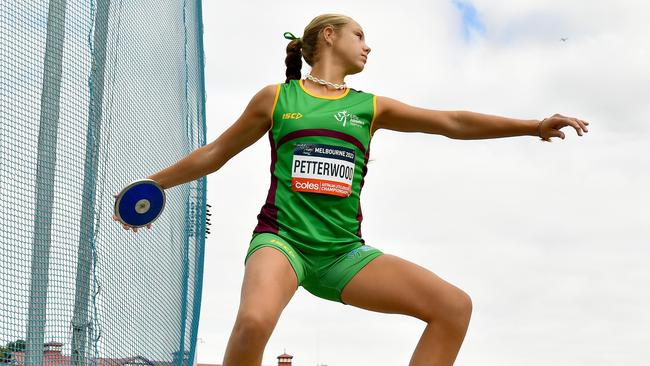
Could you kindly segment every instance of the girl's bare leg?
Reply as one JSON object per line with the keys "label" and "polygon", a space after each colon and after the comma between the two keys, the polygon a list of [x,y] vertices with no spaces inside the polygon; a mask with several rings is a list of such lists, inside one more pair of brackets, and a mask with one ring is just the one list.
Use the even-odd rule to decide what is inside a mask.
{"label": "girl's bare leg", "polygon": [[257,366],[261,365],[264,349],[283,310],[293,296],[297,289],[297,279],[295,273],[288,260],[279,250],[271,247],[262,247],[254,252],[247,260],[242,286],[239,309],[225,353],[223,362],[223,366]]}
{"label": "girl's bare leg", "polygon": [[446,366],[453,365],[465,336],[470,320],[472,308],[471,299],[465,292],[445,281],[427,269],[391,254],[383,254],[373,260],[357,273],[341,292],[341,299],[346,304],[379,312],[409,315],[425,321],[427,325],[417,345],[408,366]]}

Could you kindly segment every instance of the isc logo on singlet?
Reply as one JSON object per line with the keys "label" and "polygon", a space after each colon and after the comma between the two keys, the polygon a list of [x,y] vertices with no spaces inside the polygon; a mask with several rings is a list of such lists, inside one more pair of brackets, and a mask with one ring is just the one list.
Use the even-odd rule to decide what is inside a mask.
{"label": "isc logo on singlet", "polygon": [[293,113],[285,113],[282,115],[282,119],[298,119],[304,116],[301,113],[297,112]]}

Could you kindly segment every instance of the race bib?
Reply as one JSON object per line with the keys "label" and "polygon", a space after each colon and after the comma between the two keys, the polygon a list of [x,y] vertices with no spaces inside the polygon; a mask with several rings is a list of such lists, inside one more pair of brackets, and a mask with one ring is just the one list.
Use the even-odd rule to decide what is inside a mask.
{"label": "race bib", "polygon": [[320,193],[346,197],[351,194],[352,183],[354,175],[355,163],[355,151],[346,147],[309,143],[299,143],[295,145],[292,166],[292,191]]}

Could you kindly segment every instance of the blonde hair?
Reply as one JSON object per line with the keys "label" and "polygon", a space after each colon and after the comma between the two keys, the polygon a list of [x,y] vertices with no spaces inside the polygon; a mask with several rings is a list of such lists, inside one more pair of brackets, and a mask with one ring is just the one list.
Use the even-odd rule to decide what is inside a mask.
{"label": "blonde hair", "polygon": [[319,40],[322,30],[327,26],[332,26],[336,32],[353,20],[348,16],[340,14],[327,13],[315,17],[305,28],[302,37],[291,41],[286,48],[287,54],[285,59],[287,83],[292,79],[298,80],[301,78],[302,58],[304,58],[308,65],[313,66],[318,60],[318,54]]}

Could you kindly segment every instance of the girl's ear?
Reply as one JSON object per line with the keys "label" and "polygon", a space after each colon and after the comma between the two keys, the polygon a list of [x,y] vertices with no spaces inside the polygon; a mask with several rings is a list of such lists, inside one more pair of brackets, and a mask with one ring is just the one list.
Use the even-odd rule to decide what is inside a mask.
{"label": "girl's ear", "polygon": [[335,36],[335,33],[333,27],[328,25],[329,26],[324,27],[322,31],[323,33],[324,39],[326,44],[330,46],[332,45],[332,40]]}

